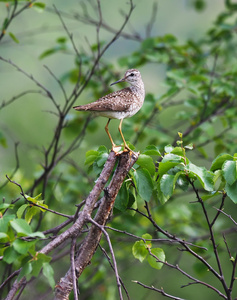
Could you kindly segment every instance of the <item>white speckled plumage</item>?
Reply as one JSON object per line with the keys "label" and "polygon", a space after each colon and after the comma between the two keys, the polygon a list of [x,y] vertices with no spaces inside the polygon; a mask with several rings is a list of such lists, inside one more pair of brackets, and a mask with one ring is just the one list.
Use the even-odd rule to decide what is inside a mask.
{"label": "white speckled plumage", "polygon": [[109,133],[108,129],[108,125],[111,119],[120,119],[119,130],[123,139],[125,148],[128,150],[130,150],[125,141],[121,130],[122,122],[124,118],[130,117],[137,113],[141,108],[144,102],[145,94],[144,84],[142,80],[141,75],[139,71],[135,69],[128,69],[123,78],[111,84],[112,85],[124,81],[130,83],[131,86],[114,92],[104,96],[100,98],[96,101],[88,104],[74,107],[77,111],[88,111],[93,112],[97,115],[109,118],[105,129],[111,141],[112,145],[112,149],[114,150],[115,145]]}

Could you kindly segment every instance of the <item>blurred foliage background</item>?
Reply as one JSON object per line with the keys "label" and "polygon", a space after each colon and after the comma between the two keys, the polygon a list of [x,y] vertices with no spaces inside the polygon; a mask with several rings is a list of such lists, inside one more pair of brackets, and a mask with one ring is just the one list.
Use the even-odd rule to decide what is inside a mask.
{"label": "blurred foliage background", "polygon": [[[0,198],[8,203],[20,196],[18,187],[6,182],[6,174],[21,185],[26,193],[35,196],[41,193],[48,207],[66,214],[74,214],[76,205],[86,198],[103,166],[90,163],[85,164],[86,154],[89,150],[96,150],[102,145],[111,146],[104,129],[107,120],[103,118],[88,118],[88,114],[75,112],[72,108],[66,113],[62,133],[59,140],[58,157],[85,130],[75,147],[53,166],[47,179],[47,185],[42,182],[34,185],[43,172],[42,166],[45,162],[45,151],[53,139],[58,121],[56,105],[44,96],[41,87],[36,85],[36,81],[48,90],[61,108],[65,105],[64,94],[55,77],[62,82],[65,93],[70,94],[77,83],[78,68],[82,73],[80,85],[86,80],[88,73],[92,68],[98,53],[114,36],[129,10],[129,1],[101,0],[100,5],[103,21],[98,34],[98,24],[100,20],[96,1],[49,1],[44,5],[32,6],[13,20],[0,43],[0,73],[1,90],[0,109]],[[214,159],[223,152],[233,156],[237,150],[236,127],[236,74],[237,70],[236,51],[237,5],[228,1],[195,0],[177,1],[167,0],[153,1],[137,0],[129,21],[121,35],[104,53],[87,84],[74,104],[78,105],[94,101],[103,95],[114,90],[109,85],[120,78],[128,68],[138,68],[142,74],[146,90],[146,99],[143,107],[137,115],[123,122],[123,131],[126,138],[141,153],[150,145],[155,145],[161,153],[167,152],[164,146],[175,145],[179,139],[178,132],[181,132],[184,145],[193,144],[193,151],[187,151],[187,156],[196,165],[210,169]],[[161,295],[138,286],[131,280],[137,280],[159,288],[164,287],[166,291],[185,299],[217,299],[216,295],[209,289],[195,285],[180,289],[180,286],[187,284],[187,278],[164,266],[161,270],[152,269],[146,262],[141,263],[133,257],[132,250],[135,238],[110,231],[111,236],[121,276],[129,292],[131,299],[162,299]],[[159,226],[189,241],[208,248],[209,242],[204,216],[193,202],[196,198],[192,190],[177,189],[165,205],[156,194],[150,201],[153,215]],[[117,289],[111,268],[99,248],[92,261],[79,280],[81,299],[117,299]],[[148,233],[154,238],[160,237],[149,221],[132,212],[115,209],[114,216],[109,225],[120,230],[130,232],[138,236]],[[219,286],[202,265],[190,257],[183,259],[184,254],[174,244],[162,244],[167,258],[203,281]],[[229,258],[221,235],[228,235],[229,247],[236,252],[236,232],[231,221],[223,215],[214,223],[221,256],[226,262]],[[53,265],[55,282],[68,270],[68,245],[54,252]],[[49,213],[37,213],[31,222],[32,228],[42,231],[61,224],[62,219]],[[40,285],[34,281],[25,290],[37,299],[51,299],[52,290],[48,286],[47,281],[42,275]],[[236,196],[232,196],[232,201],[227,197],[224,210],[236,218]],[[216,215],[213,206],[219,206],[221,195],[207,200],[207,209],[211,216]],[[0,0],[0,18],[3,30],[8,8],[7,2]],[[118,121],[114,120],[110,126],[112,135],[117,143],[121,143],[117,129]],[[80,54],[80,60],[66,31],[72,33],[74,43]],[[215,265],[212,251],[205,254],[199,251]],[[136,205],[143,211],[144,201],[138,196]],[[18,209],[24,202],[22,197],[13,209]],[[13,98],[26,91],[32,91],[17,99]],[[108,250],[106,242],[103,238],[100,245]],[[222,269],[228,274],[229,266],[227,262]],[[28,299],[23,293],[21,299]],[[153,157],[155,162],[161,158]]]}

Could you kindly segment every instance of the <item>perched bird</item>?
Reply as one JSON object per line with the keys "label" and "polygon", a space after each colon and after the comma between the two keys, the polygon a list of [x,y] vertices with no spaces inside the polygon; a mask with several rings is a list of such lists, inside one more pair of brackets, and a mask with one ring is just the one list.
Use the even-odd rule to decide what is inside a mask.
{"label": "perched bird", "polygon": [[100,98],[97,101],[84,105],[72,107],[76,110],[81,111],[88,111],[93,112],[97,115],[109,118],[105,128],[106,133],[107,133],[112,144],[112,150],[116,152],[116,148],[121,146],[116,146],[109,132],[108,127],[111,119],[117,119],[121,120],[118,129],[121,135],[124,145],[124,151],[131,151],[126,142],[123,135],[122,130],[122,123],[124,118],[130,117],[137,113],[141,108],[144,102],[145,94],[144,84],[142,80],[141,75],[139,71],[135,69],[128,69],[123,78],[111,84],[111,86],[118,83],[123,82],[128,82],[131,86],[114,92],[104,96]]}

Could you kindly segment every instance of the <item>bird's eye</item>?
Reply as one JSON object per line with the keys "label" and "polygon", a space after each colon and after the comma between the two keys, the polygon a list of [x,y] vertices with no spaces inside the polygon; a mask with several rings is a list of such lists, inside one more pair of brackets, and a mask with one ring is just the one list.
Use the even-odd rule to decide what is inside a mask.
{"label": "bird's eye", "polygon": [[134,73],[132,73],[129,75],[133,77],[134,75]]}

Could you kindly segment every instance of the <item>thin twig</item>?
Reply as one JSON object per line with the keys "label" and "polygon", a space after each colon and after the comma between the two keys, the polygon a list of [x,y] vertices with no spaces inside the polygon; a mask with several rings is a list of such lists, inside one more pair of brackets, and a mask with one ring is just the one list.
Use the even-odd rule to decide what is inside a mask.
{"label": "thin twig", "polygon": [[21,192],[20,194],[21,194],[26,201],[34,206],[38,207],[44,210],[48,211],[57,215],[65,217],[71,219],[73,219],[73,216],[67,215],[50,209],[38,204],[31,201],[26,198],[28,197],[26,197],[22,187],[20,184],[12,180],[7,176],[9,175],[6,175],[6,178],[12,183],[16,185],[20,188]]}
{"label": "thin twig", "polygon": [[214,207],[217,211],[218,210],[218,211],[226,216],[237,226],[237,222],[233,219],[231,215],[226,213],[222,210],[218,209],[218,208]]}
{"label": "thin twig", "polygon": [[75,255],[76,239],[77,238],[72,238],[71,244],[70,255],[71,264],[72,278],[73,283],[74,299],[77,300],[78,300],[78,294],[77,281],[75,265],[75,258],[74,260]]}
{"label": "thin twig", "polygon": [[89,218],[88,221],[89,221],[96,226],[102,231],[105,236],[107,240],[107,242],[109,246],[112,258],[113,261],[115,274],[118,288],[120,300],[123,300],[122,292],[121,288],[120,277],[118,273],[117,263],[115,257],[112,245],[108,234],[104,228],[104,226],[102,226],[96,222],[91,218]]}
{"label": "thin twig", "polygon": [[150,37],[151,36],[151,32],[153,27],[156,20],[158,8],[158,3],[156,2],[154,2],[152,8],[152,12],[150,20],[146,27],[146,38]]}
{"label": "thin twig", "polygon": [[0,286],[0,291],[9,281],[20,273],[20,270],[17,270],[15,271],[10,275],[8,277]]}
{"label": "thin twig", "polygon": [[179,271],[182,274],[193,281],[194,282],[189,283],[185,285],[182,285],[181,288],[194,284],[200,284],[205,286],[210,289],[214,291],[220,296],[225,299],[227,299],[227,297],[216,288],[213,286],[192,276],[179,267],[179,265],[178,264],[174,265],[169,263],[166,261],[162,261],[155,255],[151,252],[151,249],[147,248],[149,249],[147,249],[150,255],[155,258],[157,262],[161,263],[173,269],[175,269]]}
{"label": "thin twig", "polygon": [[67,95],[66,92],[62,83],[50,69],[47,65],[44,65],[45,68],[54,79],[55,79],[59,86],[64,96],[65,101],[67,101],[68,97],[67,99]]}
{"label": "thin twig", "polygon": [[32,81],[45,92],[48,98],[52,101],[54,105],[60,113],[60,108],[58,104],[56,102],[53,96],[49,90],[45,88],[42,84],[33,77],[33,75],[29,74],[14,63],[9,59],[9,60],[6,59],[1,56],[0,55],[0,60],[1,60],[11,65],[18,71],[22,73],[28,78]]}
{"label": "thin twig", "polygon": [[12,97],[12,98],[7,101],[5,101],[3,100],[0,106],[0,110],[6,107],[11,104],[18,99],[28,94],[33,94],[33,93],[37,94],[41,94],[44,95],[41,90],[27,90],[29,91],[25,91],[17,95]]}
{"label": "thin twig", "polygon": [[[107,229],[109,229],[114,231],[117,232],[125,234],[134,238],[137,239],[143,240],[144,242],[148,241],[155,242],[175,243],[179,243],[179,241],[170,239],[158,238],[160,239],[145,239],[139,236],[135,235],[123,230],[118,230],[118,229],[107,226],[104,227]],[[207,251],[207,249],[208,248],[197,245],[196,245],[190,242],[184,241],[183,239],[183,243],[184,243],[190,246],[199,248]]]}
{"label": "thin twig", "polygon": [[161,294],[166,297],[171,298],[169,299],[180,300],[186,300],[183,298],[177,297],[166,293],[163,288],[159,289],[158,289],[153,286],[149,286],[142,283],[138,281],[133,280],[132,282],[136,283],[147,289],[155,291]]}
{"label": "thin twig", "polygon": [[[13,177],[19,168],[20,164],[19,160],[18,149],[19,142],[16,142],[14,146],[15,154],[16,164],[15,168],[11,174],[10,177]],[[0,187],[1,190],[9,181],[10,180],[6,180]]]}
{"label": "thin twig", "polygon": [[[110,265],[113,270],[114,271],[115,271],[114,267],[109,256],[103,247],[99,244],[99,247],[106,257]],[[127,296],[128,300],[130,300],[130,297],[126,288],[120,276],[119,278],[120,282]]]}
{"label": "thin twig", "polygon": [[213,226],[215,223],[217,219],[221,213],[220,211],[223,209],[224,205],[224,201],[227,195],[225,192],[222,197],[222,200],[220,206],[216,215],[213,219],[214,220],[210,223],[210,227],[214,227]]}
{"label": "thin twig", "polygon": [[204,215],[206,219],[206,222],[208,226],[210,235],[210,239],[212,244],[213,249],[216,260],[220,274],[219,276],[218,274],[218,279],[219,279],[226,293],[226,295],[229,295],[229,291],[225,280],[223,272],[222,267],[220,260],[219,255],[215,241],[215,239],[213,231],[209,218],[206,208],[202,199],[199,195],[199,193],[194,184],[190,179],[189,181],[196,195],[196,197],[198,201],[201,205]]}
{"label": "thin twig", "polygon": [[137,209],[129,208],[137,212],[149,220],[157,230],[169,238],[174,240],[180,243],[185,249],[187,251],[195,257],[205,265],[209,271],[211,271],[220,281],[221,279],[221,277],[217,271],[201,256],[194,251],[187,245],[185,243],[183,240],[170,233],[169,232],[164,230],[156,223],[152,217],[150,210],[148,206],[148,205],[147,201],[145,204],[145,208],[147,211],[147,215]]}

